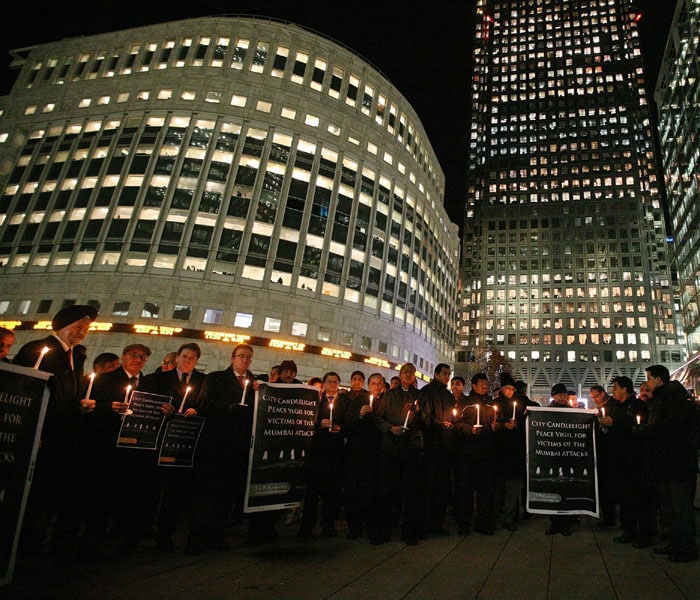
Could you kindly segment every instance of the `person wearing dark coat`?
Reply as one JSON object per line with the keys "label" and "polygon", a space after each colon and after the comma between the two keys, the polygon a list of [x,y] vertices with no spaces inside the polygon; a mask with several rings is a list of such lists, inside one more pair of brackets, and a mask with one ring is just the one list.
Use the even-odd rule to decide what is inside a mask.
{"label": "person wearing dark coat", "polygon": [[647,408],[644,402],[636,398],[631,379],[624,376],[619,376],[612,379],[612,396],[614,401],[607,404],[608,409],[601,423],[608,429],[610,466],[612,478],[612,489],[615,501],[619,506],[621,535],[612,539],[616,543],[631,543],[636,548],[649,548],[655,531],[655,506],[653,500],[654,496],[647,481],[643,476],[643,449],[639,437],[635,435],[634,430],[639,422],[647,422]]}
{"label": "person wearing dark coat", "polygon": [[496,467],[495,426],[496,414],[493,407],[493,400],[488,394],[488,377],[483,373],[477,373],[471,379],[471,393],[467,397],[466,405],[454,424],[454,442],[460,457],[461,472],[460,477],[461,490],[459,495],[461,503],[459,530],[459,535],[469,535],[473,528],[486,535],[493,535],[496,524],[495,488],[494,473]]}
{"label": "person wearing dark coat", "polygon": [[640,426],[650,473],[656,484],[660,511],[669,525],[669,542],[666,546],[654,548],[655,553],[669,556],[671,562],[689,562],[698,560],[698,555],[691,489],[691,483],[696,474],[695,455],[689,439],[694,419],[693,406],[688,400],[687,391],[678,381],[671,381],[668,369],[660,364],[646,367],[648,388],[652,391],[647,424]]}
{"label": "person wearing dark coat", "polygon": [[[198,344],[191,342],[180,346],[177,351],[176,368],[168,371],[156,372],[146,376],[140,388],[143,391],[170,397],[173,413],[181,407],[185,417],[196,416],[201,408],[200,397],[205,375],[194,368],[202,354]],[[189,510],[191,495],[192,474],[190,469],[173,469],[165,467],[158,468],[154,461],[155,476],[162,482],[162,491],[156,526],[156,544],[158,551],[166,553],[175,549],[172,537],[176,530],[178,518]],[[147,518],[151,515],[142,515]]]}
{"label": "person wearing dark coat", "polygon": [[520,491],[524,477],[525,455],[525,406],[515,398],[515,382],[509,374],[504,373],[499,380],[501,384],[498,401],[500,408],[498,417],[503,426],[497,429],[498,443],[501,449],[499,476],[502,482],[502,502],[500,502],[502,523],[505,528],[511,531],[517,530],[519,518],[519,503]]}
{"label": "person wearing dark coat", "polygon": [[307,459],[306,470],[307,486],[298,536],[304,538],[311,537],[318,515],[318,500],[322,500],[321,523],[323,535],[327,537],[337,537],[338,533],[335,524],[339,516],[341,504],[342,468],[345,435],[343,429],[345,404],[339,401],[338,391],[340,383],[340,376],[334,372],[327,372],[323,378],[323,392],[320,399],[314,434],[311,440]]}
{"label": "person wearing dark coat", "polygon": [[344,455],[343,490],[343,499],[344,511],[348,526],[347,539],[356,539],[360,537],[364,529],[368,538],[372,537],[375,525],[378,506],[378,480],[379,476],[381,435],[375,426],[375,417],[383,401],[386,388],[384,377],[378,373],[373,373],[368,380],[368,390],[353,390],[340,396],[340,402],[344,405],[342,426],[347,437]]}
{"label": "person wearing dark coat", "polygon": [[[96,560],[99,556],[101,543],[112,515],[119,517],[121,510],[115,512],[116,507],[123,507],[120,497],[124,494],[124,477],[115,478],[116,474],[122,472],[115,463],[115,458],[122,455],[121,448],[118,455],[116,444],[122,421],[124,411],[128,405],[123,402],[127,385],[136,391],[144,377],[142,370],[151,354],[151,349],[141,343],[127,345],[123,350],[118,368],[112,371],[102,372],[95,376],[91,389],[90,398],[86,398],[87,389],[83,390],[81,401],[84,407],[81,417],[81,436],[84,441],[86,451],[81,454],[81,461],[86,477],[87,487],[84,494],[84,507],[86,519],[84,538],[81,551],[85,560]],[[89,389],[90,383],[83,383]]]}
{"label": "person wearing dark coat", "polygon": [[206,419],[195,455],[193,495],[186,554],[199,554],[206,548],[222,551],[229,548],[223,536],[232,506],[237,518],[242,519],[252,426],[252,420],[257,384],[256,379],[250,369],[254,353],[252,346],[242,343],[233,347],[230,366],[224,370],[207,374],[201,391],[199,415]]}
{"label": "person wearing dark coat", "polygon": [[[57,516],[53,530],[52,549],[61,560],[70,560],[77,547],[77,531],[80,526],[79,513],[75,508],[77,491],[81,489],[80,470],[76,468],[77,460],[82,450],[79,436],[80,390],[87,350],[81,344],[87,335],[91,322],[97,318],[97,309],[87,305],[71,305],[60,310],[52,320],[53,335],[27,343],[19,351],[12,362],[18,366],[34,367],[40,359],[39,369],[52,374],[48,382],[49,400],[41,436],[41,445],[38,453],[32,486],[25,515],[22,548],[42,551],[52,518]],[[43,347],[47,349],[42,356]]]}
{"label": "person wearing dark coat", "polygon": [[420,390],[419,402],[430,416],[430,421],[425,435],[426,499],[426,521],[425,528],[427,533],[437,535],[448,535],[449,531],[443,526],[447,507],[451,457],[453,446],[454,397],[447,387],[451,374],[451,369],[448,364],[441,363],[435,366],[433,381]]}
{"label": "person wearing dark coat", "polygon": [[409,545],[416,545],[421,534],[424,515],[424,435],[429,419],[418,399],[419,392],[414,385],[416,368],[410,362],[401,366],[399,386],[389,390],[377,413],[375,423],[382,435],[381,446],[382,462],[380,480],[380,514],[371,542],[375,546],[389,541],[395,524],[401,516],[401,539]]}

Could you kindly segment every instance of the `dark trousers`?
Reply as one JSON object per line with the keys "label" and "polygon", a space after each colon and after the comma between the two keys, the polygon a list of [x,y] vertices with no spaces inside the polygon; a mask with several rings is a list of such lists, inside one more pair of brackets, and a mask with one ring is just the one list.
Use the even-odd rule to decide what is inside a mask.
{"label": "dark trousers", "polygon": [[426,452],[425,460],[426,468],[426,525],[428,532],[442,529],[447,506],[450,474],[450,453],[435,450]]}
{"label": "dark trousers", "polygon": [[685,481],[677,482],[668,482],[664,481],[658,483],[658,499],[663,511],[668,515],[669,527],[669,541],[679,552],[697,552],[697,547],[695,537],[696,532],[694,519],[692,497],[689,483]]}
{"label": "dark trousers", "polygon": [[376,538],[388,540],[396,523],[401,519],[402,536],[409,537],[416,537],[421,533],[424,516],[424,460],[423,456],[411,457],[394,457],[384,453],[382,457],[381,476],[381,488],[379,509],[379,518],[376,529]]}
{"label": "dark trousers", "polygon": [[343,501],[344,511],[350,533],[360,535],[364,527],[369,537],[373,534],[376,518],[376,508],[378,504],[378,498],[379,462],[376,457],[363,453],[348,455],[346,462],[346,471],[343,486]]}
{"label": "dark trousers", "polygon": [[[461,462],[462,467],[460,477],[461,488],[460,499],[462,503],[460,521],[460,530],[470,530],[473,524],[477,530],[495,529],[497,508],[495,505],[496,481],[490,461],[467,458],[463,458]],[[475,498],[476,500],[476,514],[475,511]]]}
{"label": "dark trousers", "polygon": [[324,456],[312,455],[307,468],[307,486],[302,513],[300,530],[305,533],[311,533],[316,524],[318,517],[318,504],[320,499],[322,503],[321,516],[321,524],[324,531],[335,530],[335,523],[339,516],[341,503],[341,487],[342,463],[340,455],[328,454]]}

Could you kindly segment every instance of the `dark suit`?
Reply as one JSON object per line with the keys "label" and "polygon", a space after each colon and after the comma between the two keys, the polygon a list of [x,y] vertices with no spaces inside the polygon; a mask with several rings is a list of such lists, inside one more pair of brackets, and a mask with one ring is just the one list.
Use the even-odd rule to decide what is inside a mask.
{"label": "dark suit", "polygon": [[201,409],[198,414],[206,418],[205,425],[196,451],[194,477],[196,482],[193,493],[188,545],[202,547],[223,542],[224,531],[231,508],[242,518],[242,514],[251,435],[255,393],[252,383],[256,377],[249,371],[244,375],[249,382],[246,391],[245,405],[240,404],[244,390],[230,366],[226,370],[210,373],[205,379],[199,398]]}
{"label": "dark suit", "polygon": [[[95,378],[90,396],[96,403],[94,411],[81,415],[81,436],[84,441],[86,451],[81,456],[81,462],[85,474],[86,486],[84,496],[86,511],[85,539],[86,545],[85,552],[89,554],[98,551],[110,518],[116,507],[122,507],[128,503],[130,492],[125,495],[124,484],[133,477],[133,461],[141,462],[131,449],[117,449],[116,444],[123,417],[112,409],[112,403],[124,401],[126,387],[131,384],[131,377],[121,366],[114,371],[101,374]],[[86,396],[86,388],[80,396]],[[137,381],[142,381],[142,373]]]}
{"label": "dark suit", "polygon": [[[161,501],[157,521],[156,542],[162,550],[167,549],[172,543],[172,537],[176,530],[178,517],[188,510],[191,499],[192,473],[190,469],[157,468],[154,457],[153,462],[155,473],[154,481],[160,481],[162,485]],[[177,369],[169,371],[153,373],[145,377],[138,389],[151,393],[173,397],[171,402],[178,411],[185,395],[187,385],[191,388],[187,395],[183,409],[183,413],[189,408],[194,408],[199,412],[201,405],[200,397],[205,375],[201,372],[194,370],[190,374],[188,384],[181,382]]]}
{"label": "dark suit", "polygon": [[86,357],[85,346],[79,345],[73,348],[73,369],[67,353],[57,338],[53,335],[27,343],[18,351],[13,363],[22,366],[33,367],[43,347],[50,349],[41,360],[40,370],[53,373],[48,383],[50,393],[47,411],[42,431],[40,448],[25,520],[25,533],[35,539],[24,539],[29,545],[42,544],[52,517],[56,513],[53,541],[56,552],[71,552],[79,524],[79,512],[74,510],[75,497],[81,482],[80,472],[75,465],[81,449],[78,423],[80,414],[79,389]]}

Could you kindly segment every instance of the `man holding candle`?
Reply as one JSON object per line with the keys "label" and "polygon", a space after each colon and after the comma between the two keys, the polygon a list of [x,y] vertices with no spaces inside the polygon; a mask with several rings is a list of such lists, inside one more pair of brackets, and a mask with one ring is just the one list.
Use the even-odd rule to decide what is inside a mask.
{"label": "man holding candle", "polygon": [[[90,325],[98,315],[94,307],[86,305],[71,305],[60,310],[52,320],[53,335],[27,343],[18,351],[13,364],[29,367],[35,366],[40,359],[39,369],[53,374],[48,383],[50,395],[42,432],[41,446],[37,458],[37,463],[24,522],[25,543],[30,546],[41,547],[53,515],[57,514],[52,543],[57,556],[64,560],[69,559],[73,554],[77,540],[78,515],[74,508],[77,491],[80,487],[80,472],[74,467],[81,451],[79,435],[80,401],[80,388],[87,351],[81,343],[87,335]],[[27,535],[35,538],[29,540]]]}
{"label": "man holding candle", "polygon": [[610,455],[610,441],[607,428],[602,424],[603,414],[614,402],[602,386],[597,384],[590,387],[590,396],[599,412],[599,416],[596,426],[596,440],[597,468],[599,483],[599,491],[601,518],[599,527],[603,528],[615,526],[616,522],[616,505],[614,497]]}
{"label": "man holding candle", "polygon": [[612,539],[616,543],[632,543],[635,548],[649,548],[655,531],[655,507],[649,483],[643,476],[643,449],[640,438],[633,433],[637,425],[637,417],[643,416],[646,421],[646,404],[636,398],[632,380],[625,376],[619,376],[612,379],[612,395],[614,402],[607,404],[608,409],[605,416],[601,421],[608,430],[611,469],[614,499],[620,508],[620,524],[623,534]]}
{"label": "man holding candle", "polygon": [[494,429],[492,425],[496,414],[492,406],[493,401],[488,394],[489,381],[485,373],[476,373],[471,380],[471,390],[462,413],[454,424],[454,437],[461,464],[460,482],[461,486],[460,497],[461,504],[459,528],[460,535],[469,535],[473,526],[478,531],[486,535],[494,534],[496,521],[495,490],[495,475],[496,459]]}
{"label": "man holding candle", "polygon": [[[177,350],[176,368],[165,372],[156,372],[144,377],[140,390],[173,398],[170,404],[163,407],[169,412],[168,417],[182,406],[184,417],[196,416],[200,409],[200,397],[205,375],[195,368],[201,355],[201,349],[197,343],[192,342],[181,345]],[[162,492],[157,521],[156,542],[159,551],[168,552],[174,549],[172,537],[176,530],[177,520],[180,515],[188,511],[191,498],[191,469],[162,469],[159,474],[162,479]]]}
{"label": "man holding candle", "polygon": [[341,503],[342,467],[344,444],[344,436],[340,424],[345,421],[345,403],[339,402],[338,393],[341,378],[336,372],[330,371],[323,376],[323,392],[320,399],[314,434],[310,445],[306,467],[307,485],[298,537],[307,538],[311,536],[317,520],[319,497],[322,501],[321,522],[323,533],[326,537],[337,537],[335,523],[339,516]]}
{"label": "man holding candle", "polygon": [[515,381],[509,373],[502,373],[500,380],[501,385],[498,401],[503,419],[503,427],[497,430],[497,443],[501,449],[500,453],[501,457],[499,473],[502,482],[499,487],[502,500],[497,502],[497,506],[501,506],[501,516],[504,527],[511,531],[517,530],[519,518],[519,502],[520,490],[524,476],[525,454],[525,441],[524,408],[515,398]]}
{"label": "man holding candle", "polygon": [[372,506],[372,494],[376,477],[376,469],[378,462],[380,436],[374,424],[374,416],[377,407],[383,396],[384,388],[384,378],[379,374],[373,374],[368,381],[369,391],[363,389],[364,375],[361,371],[354,371],[351,375],[350,391],[340,394],[339,402],[344,406],[343,431],[347,435],[343,461],[343,504],[349,531],[347,535],[347,539],[358,539],[366,526],[368,534],[371,530],[370,517]]}
{"label": "man holding candle", "polygon": [[[554,535],[560,532],[563,536],[567,537],[572,535],[572,528],[573,517],[569,515],[550,515],[550,525],[545,532],[546,535]],[[559,383],[553,386],[551,390],[551,401],[548,406],[551,408],[571,408],[567,402],[568,393],[565,384]]]}
{"label": "man holding candle", "polygon": [[389,541],[394,526],[403,511],[403,519],[401,524],[402,540],[409,545],[416,545],[422,528],[424,495],[424,433],[428,420],[418,400],[418,391],[414,385],[416,368],[412,363],[404,363],[399,372],[400,383],[398,387],[390,389],[377,411],[375,423],[381,434],[381,446],[380,497],[378,521],[371,540],[372,545],[382,544]]}
{"label": "man holding candle", "polygon": [[232,505],[237,521],[242,520],[246,480],[255,396],[258,384],[250,369],[254,355],[253,347],[248,344],[242,343],[234,346],[231,356],[231,364],[227,369],[208,374],[201,389],[199,415],[206,419],[195,457],[192,506],[186,554],[199,554],[207,547],[218,551],[227,550],[227,545],[224,539],[225,528]]}
{"label": "man holding candle", "polygon": [[420,390],[419,401],[429,421],[425,436],[426,488],[426,532],[435,535],[449,535],[449,531],[444,526],[448,495],[451,455],[453,448],[453,423],[456,419],[453,413],[454,403],[453,394],[446,388],[452,373],[449,365],[442,363],[435,366],[433,381]]}
{"label": "man holding candle", "polygon": [[143,344],[135,343],[124,347],[116,369],[101,372],[90,382],[86,384],[90,394],[83,390],[81,403],[86,410],[81,418],[82,437],[85,451],[80,454],[81,465],[85,469],[87,488],[83,495],[86,514],[85,535],[80,552],[85,559],[93,560],[97,557],[113,509],[124,504],[119,499],[125,488],[123,478],[133,476],[132,468],[125,473],[119,464],[115,463],[117,437],[121,426],[122,414],[128,405],[125,401],[125,390],[129,386],[135,391],[144,377],[142,370],[151,354],[151,349]]}

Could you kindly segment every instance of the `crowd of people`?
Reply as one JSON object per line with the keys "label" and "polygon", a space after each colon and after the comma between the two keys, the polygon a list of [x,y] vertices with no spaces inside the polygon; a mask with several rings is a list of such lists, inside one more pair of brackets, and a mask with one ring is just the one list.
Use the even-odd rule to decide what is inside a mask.
{"label": "crowd of people", "polygon": [[[50,372],[50,397],[19,550],[30,553],[48,548],[61,561],[98,559],[109,539],[120,553],[134,551],[142,538],[154,537],[158,552],[173,552],[177,527],[187,528],[185,554],[227,550],[226,527],[248,520],[247,543],[256,544],[275,541],[279,510],[243,515],[254,397],[261,381],[298,384],[296,363],[286,359],[260,377],[251,372],[254,348],[244,343],[233,346],[229,368],[204,375],[196,367],[202,352],[193,341],[166,355],[155,373],[143,374],[152,350],[141,342],[127,345],[120,356],[106,352],[93,360],[94,381],[83,376],[87,353],[82,343],[97,312],[90,306],[75,305],[63,309],[52,319],[53,334],[24,345],[13,359],[16,365],[35,366],[44,347],[49,349],[41,360],[41,369]],[[388,384],[381,373],[352,372],[347,390],[334,370],[306,382],[319,390],[318,414],[306,457],[306,492],[301,515],[287,514],[287,523],[299,521],[298,537],[311,538],[319,524],[322,536],[337,537],[340,517],[346,519],[348,540],[366,536],[372,545],[388,543],[397,527],[405,544],[414,545],[426,537],[451,535],[445,519],[450,512],[459,535],[492,535],[499,526],[515,532],[521,519],[530,518],[525,509],[526,415],[529,406],[540,406],[528,398],[526,385],[505,372],[500,375],[497,392],[489,396],[490,383],[484,372],[474,375],[468,385],[445,364],[436,365],[432,382],[418,389],[415,366],[406,362]],[[597,408],[596,433],[602,528],[619,524],[622,531],[613,541],[647,549],[657,534],[665,536],[666,544],[653,549],[678,563],[697,560],[693,506],[696,473],[697,411],[681,384],[671,381],[667,368],[657,365],[647,367],[647,380],[637,399],[630,378],[617,376],[612,382],[612,397],[599,385],[590,389]],[[206,419],[191,469],[159,469],[154,452],[116,446],[127,403],[125,386],[165,397],[160,409],[166,419],[180,409],[185,418],[200,416]],[[575,517],[554,515],[545,533],[571,535]],[[578,406],[563,384],[551,388],[551,408]],[[5,361],[15,337],[10,330],[0,331],[0,357]]]}

